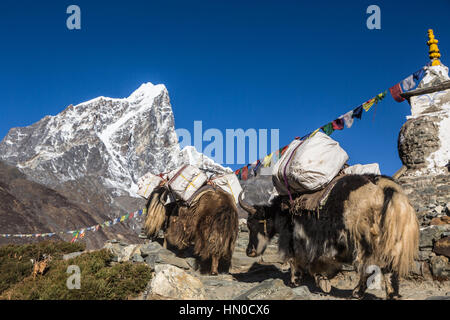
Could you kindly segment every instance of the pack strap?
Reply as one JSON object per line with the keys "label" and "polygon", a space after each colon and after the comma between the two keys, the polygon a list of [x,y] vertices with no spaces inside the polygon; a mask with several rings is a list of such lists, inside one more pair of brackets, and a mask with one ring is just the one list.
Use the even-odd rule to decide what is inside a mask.
{"label": "pack strap", "polygon": [[287,161],[284,167],[283,174],[283,176],[286,188],[291,202],[293,201],[292,195],[290,191],[289,185],[287,179],[286,171],[290,161],[291,161],[293,156],[297,150],[303,143],[303,142],[307,140],[304,140],[300,142],[300,143],[292,152]]}

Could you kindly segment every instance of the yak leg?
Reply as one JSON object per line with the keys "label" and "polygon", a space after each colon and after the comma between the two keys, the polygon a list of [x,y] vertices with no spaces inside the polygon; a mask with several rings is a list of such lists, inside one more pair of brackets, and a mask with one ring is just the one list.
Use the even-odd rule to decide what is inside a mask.
{"label": "yak leg", "polygon": [[340,269],[340,264],[333,260],[327,257],[321,257],[313,261],[309,266],[309,271],[310,275],[314,277],[316,286],[320,288],[323,292],[328,293],[331,291],[331,283],[329,279],[334,277],[338,273]]}
{"label": "yak leg", "polygon": [[301,269],[298,266],[295,260],[295,258],[290,258],[288,262],[289,262],[291,275],[290,284],[291,287],[296,287],[300,284],[300,280],[301,280],[303,274]]}
{"label": "yak leg", "polygon": [[219,257],[217,255],[213,255],[211,259],[211,275],[218,275],[218,271]]}
{"label": "yak leg", "polygon": [[315,282],[316,284],[323,292],[328,293],[331,291],[331,284],[330,280],[326,277],[322,275],[318,274],[314,275]]}
{"label": "yak leg", "polygon": [[353,298],[362,299],[367,289],[367,281],[369,276],[371,276],[371,274],[366,273],[365,270],[366,270],[364,266],[363,268],[360,269],[360,277],[358,285],[355,288],[352,293]]}
{"label": "yak leg", "polygon": [[398,273],[395,272],[387,274],[383,274],[385,283],[386,297],[386,298],[390,300],[393,299],[398,299],[402,296],[399,293],[399,278]]}

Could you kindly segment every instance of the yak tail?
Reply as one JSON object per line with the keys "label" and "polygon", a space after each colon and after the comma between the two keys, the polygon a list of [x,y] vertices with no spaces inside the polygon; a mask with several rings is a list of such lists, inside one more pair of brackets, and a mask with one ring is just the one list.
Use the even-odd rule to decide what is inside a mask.
{"label": "yak tail", "polygon": [[385,178],[376,183],[384,190],[384,203],[381,215],[380,225],[382,232],[379,244],[379,257],[392,271],[397,272],[399,276],[406,276],[414,266],[414,259],[417,258],[419,239],[419,225],[415,211],[400,186],[393,181]]}
{"label": "yak tail", "polygon": [[157,234],[157,233],[163,226],[165,220],[166,214],[166,209],[163,201],[162,200],[164,194],[164,190],[157,190],[153,192],[148,203],[147,212],[147,216],[144,225],[144,231],[147,237],[151,237]]}

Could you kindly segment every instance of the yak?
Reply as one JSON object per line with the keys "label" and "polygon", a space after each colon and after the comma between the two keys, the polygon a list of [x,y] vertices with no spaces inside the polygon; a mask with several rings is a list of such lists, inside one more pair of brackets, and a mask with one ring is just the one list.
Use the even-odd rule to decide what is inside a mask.
{"label": "yak", "polygon": [[352,293],[353,297],[361,299],[367,289],[368,267],[374,265],[379,266],[384,278],[387,299],[399,299],[399,278],[407,275],[411,269],[418,252],[419,226],[415,211],[402,189],[394,180],[386,176],[365,174],[367,175],[344,175],[333,185],[317,212],[307,212],[295,209],[295,200],[291,201],[284,196],[276,196],[269,205],[250,206],[242,200],[242,192],[238,199],[241,207],[248,212],[249,241],[246,253],[252,257],[263,254],[266,247],[275,234],[279,234],[279,251],[291,267],[291,284],[296,287],[304,274],[309,274],[315,279],[316,285],[326,292],[330,292],[331,288],[329,280],[339,273],[343,264],[353,264],[360,276],[358,284]]}
{"label": "yak", "polygon": [[236,204],[231,195],[219,188],[207,185],[198,191],[188,205],[179,201],[165,205],[169,192],[165,187],[160,187],[154,190],[149,199],[147,207],[147,216],[143,226],[147,237],[154,237],[160,230],[164,230],[164,248],[169,243],[182,251],[193,244],[194,252],[202,261],[211,260],[210,275],[217,275],[220,259],[224,264],[227,272],[230,267],[232,257],[238,233],[238,213]]}

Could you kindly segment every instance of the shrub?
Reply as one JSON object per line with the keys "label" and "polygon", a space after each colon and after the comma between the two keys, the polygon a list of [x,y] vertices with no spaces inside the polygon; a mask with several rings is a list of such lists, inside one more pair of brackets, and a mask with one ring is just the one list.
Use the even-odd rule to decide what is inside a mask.
{"label": "shrub", "polygon": [[85,245],[81,243],[74,243],[50,241],[42,241],[44,242],[22,245],[6,245],[0,247],[0,294],[11,286],[23,280],[23,279],[31,274],[33,266],[31,259],[38,260],[45,254],[50,255],[56,259],[61,259],[63,254],[65,254],[85,250]]}
{"label": "shrub", "polygon": [[[134,264],[130,262],[111,264],[112,256],[110,252],[106,250],[100,250],[100,251],[88,252],[67,261],[62,260],[60,255],[56,260],[54,256],[45,275],[37,275],[35,279],[31,276],[31,266],[28,270],[28,276],[11,286],[0,295],[0,299],[16,299],[23,300],[33,299],[56,300],[79,300],[118,299],[124,299],[131,298],[136,296],[145,289],[151,277],[151,270],[146,264]],[[77,265],[81,271],[81,288],[69,290],[66,283],[70,275],[66,272],[69,265]]]}

